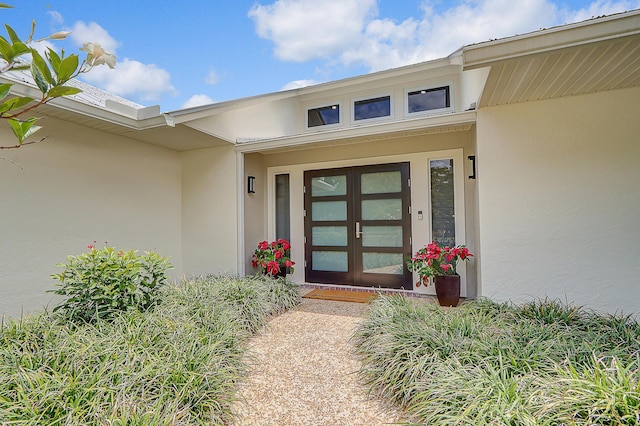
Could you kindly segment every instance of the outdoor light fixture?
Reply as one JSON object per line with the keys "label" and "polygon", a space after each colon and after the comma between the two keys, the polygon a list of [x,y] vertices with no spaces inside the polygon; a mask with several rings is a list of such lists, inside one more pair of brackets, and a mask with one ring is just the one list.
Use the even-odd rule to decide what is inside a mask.
{"label": "outdoor light fixture", "polygon": [[474,155],[471,156],[468,156],[468,159],[471,163],[471,168],[472,174],[467,178],[476,180],[476,156]]}
{"label": "outdoor light fixture", "polygon": [[255,176],[248,176],[247,192],[251,194],[255,193]]}

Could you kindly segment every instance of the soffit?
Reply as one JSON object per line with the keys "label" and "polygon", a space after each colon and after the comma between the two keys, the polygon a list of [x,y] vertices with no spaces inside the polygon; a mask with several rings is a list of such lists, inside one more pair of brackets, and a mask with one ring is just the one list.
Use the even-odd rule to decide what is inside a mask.
{"label": "soffit", "polygon": [[584,94],[640,86],[640,34],[612,40],[604,41],[500,61],[493,63],[479,103],[480,107],[494,106]]}

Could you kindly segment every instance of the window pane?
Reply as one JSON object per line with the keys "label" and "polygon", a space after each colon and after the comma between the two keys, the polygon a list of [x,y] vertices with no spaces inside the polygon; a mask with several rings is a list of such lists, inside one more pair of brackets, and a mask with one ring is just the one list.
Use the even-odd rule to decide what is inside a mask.
{"label": "window pane", "polygon": [[402,199],[383,199],[381,200],[362,200],[362,220],[402,220]]}
{"label": "window pane", "polygon": [[360,120],[390,116],[391,112],[390,103],[390,96],[381,97],[372,99],[357,101],[354,104],[354,120]]}
{"label": "window pane", "polygon": [[362,243],[363,247],[403,247],[402,226],[362,226]]}
{"label": "window pane", "polygon": [[408,93],[408,112],[411,113],[446,108],[450,107],[450,103],[449,86],[433,89],[421,90]]}
{"label": "window pane", "polygon": [[388,172],[366,173],[361,175],[361,193],[364,194],[393,193],[399,193],[402,189],[401,171],[393,171],[392,172]]}
{"label": "window pane", "polygon": [[330,196],[337,196],[346,195],[347,191],[346,179],[346,175],[340,175],[336,176],[329,176],[312,178],[311,183],[311,193],[313,197]]}
{"label": "window pane", "polygon": [[454,187],[454,179],[453,160],[449,159],[445,160],[430,160],[431,192],[432,220],[432,231],[434,240],[443,245],[455,246],[455,220]]}
{"label": "window pane", "polygon": [[313,270],[320,271],[348,272],[348,256],[347,252],[321,251],[313,251],[312,256]]}
{"label": "window pane", "polygon": [[363,272],[367,273],[403,275],[403,257],[401,253],[363,253]]}
{"label": "window pane", "polygon": [[340,121],[340,116],[339,105],[333,105],[324,107],[311,109],[308,110],[308,127],[313,127],[334,124],[338,124]]}
{"label": "window pane", "polygon": [[289,179],[289,175],[286,174],[275,175],[276,181],[276,239],[280,238],[290,240],[290,202]]}
{"label": "window pane", "polygon": [[343,221],[347,220],[347,201],[330,201],[328,202],[312,202],[312,221]]}
{"label": "window pane", "polygon": [[347,226],[314,226],[312,229],[312,245],[317,246],[347,246]]}

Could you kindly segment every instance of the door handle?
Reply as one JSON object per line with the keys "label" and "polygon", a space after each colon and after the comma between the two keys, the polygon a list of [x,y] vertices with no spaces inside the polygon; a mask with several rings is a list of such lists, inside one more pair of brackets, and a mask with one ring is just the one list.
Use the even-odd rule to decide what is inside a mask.
{"label": "door handle", "polygon": [[358,239],[359,239],[362,234],[362,232],[360,230],[360,223],[358,222],[356,222],[355,227],[355,238]]}

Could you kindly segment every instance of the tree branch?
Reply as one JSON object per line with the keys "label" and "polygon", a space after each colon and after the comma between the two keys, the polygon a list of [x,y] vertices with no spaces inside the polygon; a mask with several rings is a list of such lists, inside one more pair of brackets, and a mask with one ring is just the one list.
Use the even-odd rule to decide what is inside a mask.
{"label": "tree branch", "polygon": [[24,143],[12,146],[0,146],[0,149],[16,149],[21,147],[25,145],[28,145],[43,142],[49,136],[45,136],[39,140],[27,142],[24,142]]}

